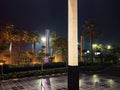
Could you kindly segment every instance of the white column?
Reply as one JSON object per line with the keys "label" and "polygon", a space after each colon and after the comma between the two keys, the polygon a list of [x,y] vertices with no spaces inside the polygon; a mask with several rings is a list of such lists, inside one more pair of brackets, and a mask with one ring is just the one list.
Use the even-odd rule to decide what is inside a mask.
{"label": "white column", "polygon": [[46,53],[49,53],[49,30],[47,28],[46,33]]}
{"label": "white column", "polygon": [[[46,29],[46,54],[49,54],[49,31],[50,30]],[[46,56],[45,63],[48,63],[49,61],[49,56]]]}
{"label": "white column", "polygon": [[71,66],[78,66],[78,14],[77,11],[78,13],[77,7],[78,9],[77,0],[68,0],[68,65]]}
{"label": "white column", "polygon": [[79,77],[78,62],[78,15],[77,11],[78,13],[77,7],[78,9],[77,0],[68,0],[68,90],[79,90]]}

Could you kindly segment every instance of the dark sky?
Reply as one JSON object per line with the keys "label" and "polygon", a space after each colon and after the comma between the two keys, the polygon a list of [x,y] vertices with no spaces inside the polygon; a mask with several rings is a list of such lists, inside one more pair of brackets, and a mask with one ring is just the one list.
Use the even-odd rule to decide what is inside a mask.
{"label": "dark sky", "polygon": [[[15,27],[22,28],[28,30],[34,30],[40,33],[43,33],[45,29],[49,28],[51,32],[55,31],[64,36],[67,37],[67,17],[68,19],[67,10],[67,0],[1,0],[0,3],[0,21],[4,22],[5,23],[11,23],[15,25]],[[79,11],[79,37],[80,35],[82,30],[82,26],[85,20],[93,20],[97,22],[99,30],[101,30],[103,34],[99,37],[99,42],[119,42],[120,44],[120,37],[119,39],[120,31],[120,0],[78,0],[79,6],[78,5]]]}

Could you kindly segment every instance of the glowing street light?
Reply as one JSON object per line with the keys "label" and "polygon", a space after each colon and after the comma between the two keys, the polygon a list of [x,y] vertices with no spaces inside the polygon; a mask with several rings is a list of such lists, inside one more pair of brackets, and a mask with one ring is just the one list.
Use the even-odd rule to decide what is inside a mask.
{"label": "glowing street light", "polygon": [[87,49],[87,53],[90,53],[89,49],[88,51]]}
{"label": "glowing street light", "polygon": [[42,37],[41,39],[42,41],[45,45],[45,55],[46,53],[45,61],[43,62],[48,63],[49,63],[49,55],[50,51],[48,50],[50,50],[49,43],[49,34],[50,32],[47,28],[45,31],[45,37]]}
{"label": "glowing street light", "polygon": [[107,45],[107,48],[108,50],[112,48],[111,45]]}
{"label": "glowing street light", "polygon": [[97,46],[97,44],[92,44],[93,49],[95,49]]}
{"label": "glowing street light", "polygon": [[46,37],[43,37],[41,38],[42,42],[46,42]]}

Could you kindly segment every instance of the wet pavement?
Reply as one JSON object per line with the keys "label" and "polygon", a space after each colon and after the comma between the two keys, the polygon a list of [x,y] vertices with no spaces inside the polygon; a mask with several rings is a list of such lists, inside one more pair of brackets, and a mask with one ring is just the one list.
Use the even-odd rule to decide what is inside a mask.
{"label": "wet pavement", "polygon": [[[2,80],[0,83],[0,90],[67,90],[67,76],[57,76],[53,77],[49,77],[43,78],[36,77],[38,78],[27,78],[16,80],[8,80],[3,82]],[[79,90],[120,90],[120,77],[108,76],[91,75],[82,74],[80,75],[79,84]]]}

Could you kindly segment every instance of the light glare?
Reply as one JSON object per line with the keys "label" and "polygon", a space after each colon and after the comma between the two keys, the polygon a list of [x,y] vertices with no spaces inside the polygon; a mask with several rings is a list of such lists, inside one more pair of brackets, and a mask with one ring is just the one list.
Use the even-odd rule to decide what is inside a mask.
{"label": "light glare", "polygon": [[41,38],[42,42],[45,42],[47,40],[45,39],[47,38],[43,37]]}

